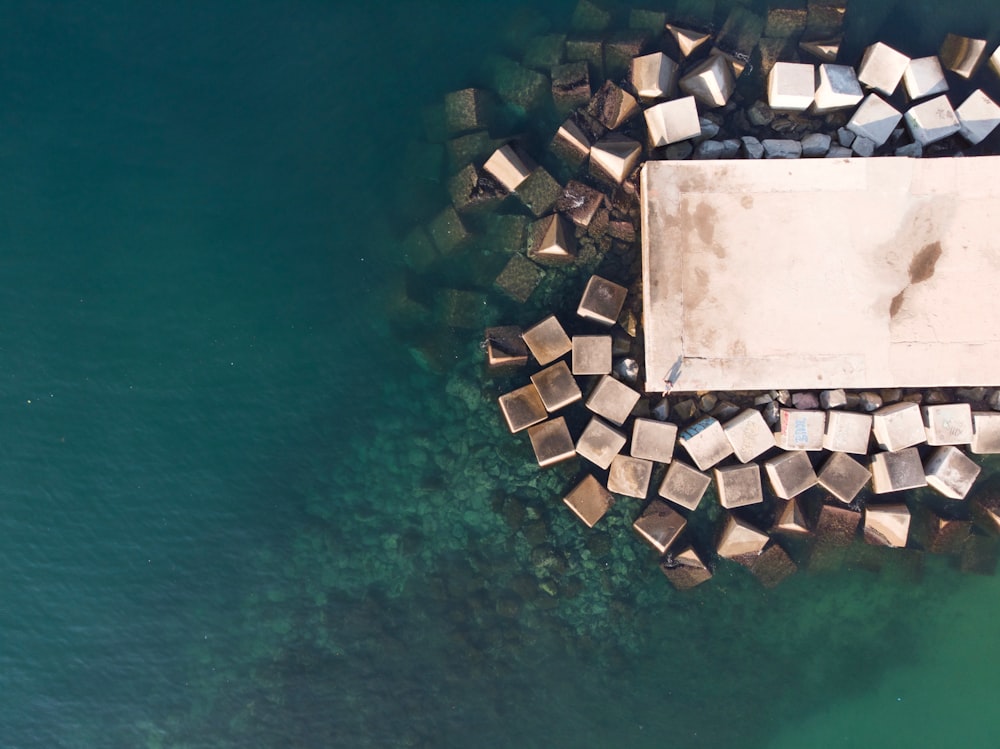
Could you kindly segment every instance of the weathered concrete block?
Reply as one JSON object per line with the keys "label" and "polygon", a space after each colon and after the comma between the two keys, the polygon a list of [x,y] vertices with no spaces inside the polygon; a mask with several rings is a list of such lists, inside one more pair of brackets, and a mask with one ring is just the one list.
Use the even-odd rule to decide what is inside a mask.
{"label": "weathered concrete block", "polygon": [[813,111],[817,113],[825,113],[856,106],[864,97],[854,69],[850,66],[830,64],[822,64],[818,66],[817,81],[814,99]]}
{"label": "weathered concrete block", "polygon": [[687,57],[711,39],[711,35],[697,30],[687,29],[671,24],[667,24],[666,29],[675,40],[681,53],[682,57]]}
{"label": "weathered concrete block", "polygon": [[550,211],[563,192],[562,186],[542,167],[537,167],[530,175],[521,182],[516,191],[517,195],[525,206],[536,218],[540,217]]}
{"label": "weathered concrete block", "polygon": [[703,471],[712,467],[733,453],[733,449],[720,423],[714,417],[707,417],[697,422],[683,431],[678,438],[679,444],[684,447],[698,468]]}
{"label": "weathered concrete block", "polygon": [[625,287],[593,274],[588,282],[578,306],[577,315],[604,325],[610,326],[615,324],[623,306],[628,292]]}
{"label": "weathered concrete block", "polygon": [[665,476],[658,490],[659,495],[670,501],[690,510],[696,509],[711,482],[711,478],[706,474],[699,471],[681,461],[673,460],[670,464]]}
{"label": "weathered concrete block", "polygon": [[572,370],[574,375],[586,375],[607,374],[611,372],[612,360],[612,338],[608,335],[572,336]]}
{"label": "weathered concrete block", "polygon": [[631,388],[617,380],[610,375],[604,375],[591,393],[586,402],[587,408],[601,416],[617,426],[621,426],[628,417],[641,396]]}
{"label": "weathered concrete block", "polygon": [[628,27],[631,29],[644,31],[655,35],[659,35],[663,33],[667,20],[667,12],[638,9],[630,9]]}
{"label": "weathered concrete block", "polygon": [[500,396],[498,400],[502,413],[510,431],[515,433],[541,422],[547,418],[547,412],[538,392],[534,385],[530,384],[509,393]]}
{"label": "weathered concrete block", "polygon": [[933,99],[928,100],[912,107],[905,113],[904,118],[913,139],[924,147],[959,132],[961,128],[958,118],[946,95],[941,95]]}
{"label": "weathered concrete block", "polygon": [[970,38],[949,33],[945,38],[939,51],[940,58],[945,67],[965,79],[971,78],[978,70],[986,55],[986,40]]}
{"label": "weathered concrete block", "polygon": [[1000,412],[977,412],[972,413],[973,423],[973,437],[970,449],[973,454],[1000,454]]}
{"label": "weathered concrete block", "polygon": [[642,152],[641,144],[631,139],[616,133],[610,133],[592,146],[590,153],[591,174],[596,177],[609,180],[620,185],[632,172],[637,165]]}
{"label": "weathered concrete block", "polygon": [[723,425],[723,429],[737,459],[743,463],[747,463],[775,446],[774,436],[760,412],[755,409],[746,409]]}
{"label": "weathered concrete block", "polygon": [[924,467],[927,484],[944,496],[954,499],[964,499],[981,472],[981,468],[956,447],[949,445],[937,448],[929,457]]}
{"label": "weathered concrete block", "polygon": [[802,147],[801,142],[789,139],[764,139],[762,142],[764,153],[766,159],[792,159],[799,158],[802,154]]}
{"label": "weathered concrete block", "polygon": [[997,75],[1000,75],[1000,46],[998,46],[991,55],[989,59],[990,66]]}
{"label": "weathered concrete block", "polygon": [[822,133],[811,133],[802,138],[801,143],[803,157],[825,157],[831,145],[832,140],[830,135]]}
{"label": "weathered concrete block", "polygon": [[659,51],[651,54],[633,58],[631,65],[631,78],[632,86],[640,100],[648,100],[663,99],[671,97],[675,94],[677,82],[678,66],[676,62]]}
{"label": "weathered concrete block", "polygon": [[526,67],[548,73],[552,72],[564,60],[566,38],[565,34],[542,34],[535,36],[528,40],[522,62]]}
{"label": "weathered concrete block", "polygon": [[883,145],[889,138],[902,117],[901,113],[876,94],[871,92],[864,100],[852,116],[847,125],[847,129],[856,135],[868,138],[877,146]]}
{"label": "weathered concrete block", "polygon": [[770,538],[764,533],[745,522],[730,515],[723,531],[716,549],[719,556],[730,559],[752,555],[760,555]]}
{"label": "weathered concrete block", "polygon": [[759,466],[754,463],[750,464],[720,467],[713,469],[715,479],[717,484],[719,500],[722,507],[729,509],[762,503],[764,498],[761,482]]}
{"label": "weathered concrete block", "polygon": [[531,352],[540,365],[544,366],[561,357],[572,349],[572,343],[555,316],[551,314],[524,332],[523,339]]}
{"label": "weathered concrete block", "polygon": [[973,436],[973,426],[971,408],[968,403],[955,403],[938,405],[922,406],[921,410],[925,428],[926,440],[929,445],[964,445],[971,444]]}
{"label": "weathered concrete block", "polygon": [[842,411],[832,411],[827,414],[827,423],[823,438],[823,448],[832,452],[842,452],[856,454],[867,454],[870,441],[872,426],[872,416],[868,414]]}
{"label": "weathered concrete block", "polygon": [[972,531],[972,523],[968,521],[941,517],[933,513],[927,513],[920,522],[911,527],[911,536],[915,542],[924,547],[930,554],[956,554],[961,552]]}
{"label": "weathered concrete block", "polygon": [[914,447],[909,447],[896,452],[885,452],[873,454],[870,466],[872,477],[872,485],[874,493],[879,494],[901,491],[923,487],[927,485],[926,479],[918,450]]}
{"label": "weathered concrete block", "polygon": [[448,180],[448,189],[452,202],[457,211],[464,213],[476,210],[491,210],[496,208],[509,194],[508,190],[491,175],[483,170],[479,170],[472,164],[468,164]]}
{"label": "weathered concrete block", "polygon": [[842,33],[847,6],[846,0],[807,0],[807,25],[805,34],[813,38],[837,35]]}
{"label": "weathered concrete block", "polygon": [[779,428],[775,435],[775,439],[777,446],[785,450],[822,450],[827,415],[824,411],[816,410],[781,409],[778,424]]}
{"label": "weathered concrete block", "polygon": [[810,64],[779,62],[774,64],[768,76],[768,102],[773,111],[805,111],[813,104],[816,87],[815,76],[815,67]]}
{"label": "weathered concrete block", "polygon": [[753,12],[749,8],[734,4],[717,35],[716,44],[722,49],[749,59],[762,36],[766,22],[766,18]]}
{"label": "weathered concrete block", "polygon": [[591,528],[603,517],[614,502],[613,496],[596,478],[588,474],[572,491],[563,498],[563,502],[574,512],[581,521]]}
{"label": "weathered concrete block", "polygon": [[889,505],[870,505],[865,508],[864,515],[864,539],[871,544],[900,548],[906,546],[911,518],[909,510],[905,504],[891,504]]}
{"label": "weathered concrete block", "polygon": [[688,590],[712,578],[712,572],[704,563],[693,549],[687,548],[675,555],[667,555],[660,563],[661,570],[673,586],[678,590]]}
{"label": "weathered concrete block", "polygon": [[837,547],[844,547],[850,545],[857,532],[861,519],[860,513],[845,507],[823,504],[820,508],[815,531],[818,541],[822,545]]}
{"label": "weathered concrete block", "polygon": [[785,499],[790,499],[800,494],[813,486],[817,483],[817,476],[805,451],[793,451],[784,453],[768,460],[763,464],[773,491],[776,496]]}
{"label": "weathered concrete block", "polygon": [[655,147],[663,146],[697,137],[701,135],[701,126],[694,97],[689,96],[658,104],[645,110],[644,115],[651,145]]}
{"label": "weathered concrete block", "polygon": [[577,255],[577,251],[575,235],[565,219],[559,214],[553,214],[539,220],[539,226],[533,228],[532,234],[539,237],[538,241],[529,249],[528,257],[536,262],[546,265],[565,265],[575,262]]}
{"label": "weathered concrete block", "polygon": [[582,393],[565,361],[558,362],[530,376],[531,381],[536,387],[546,409],[550,413],[557,411],[564,407],[582,399]]}
{"label": "weathered concrete block", "polygon": [[800,36],[806,28],[807,12],[806,7],[769,7],[763,34],[765,38],[784,38]]}
{"label": "weathered concrete block", "polygon": [[585,35],[580,37],[567,39],[565,53],[568,62],[586,62],[592,72],[599,77],[603,77],[604,63],[603,40],[599,35]]}
{"label": "weathered concrete block", "polygon": [[873,415],[873,432],[880,449],[893,452],[925,442],[926,435],[919,406],[913,403],[897,403],[879,408]]}
{"label": "weathered concrete block", "polygon": [[659,553],[663,555],[686,527],[686,519],[666,503],[660,500],[653,500],[642,514],[633,524],[635,531]]}
{"label": "weathered concrete block", "polygon": [[483,92],[474,88],[468,88],[459,91],[451,92],[444,96],[444,105],[445,125],[449,134],[456,135],[468,132],[488,128],[486,113],[486,98]]}
{"label": "weathered concrete block", "polygon": [[592,417],[576,444],[576,452],[605,471],[609,468],[614,457],[620,453],[627,440],[626,436],[613,428],[597,417]]}
{"label": "weathered concrete block", "polygon": [[576,226],[588,227],[604,204],[605,197],[603,193],[576,180],[570,180],[565,187],[563,194],[557,202],[555,208],[573,222]]}
{"label": "weathered concrete block", "polygon": [[573,167],[579,167],[590,155],[591,141],[574,119],[570,118],[565,121],[557,131],[550,145],[552,152],[560,159]]}
{"label": "weathered concrete block", "polygon": [[667,422],[642,418],[638,418],[634,420],[630,452],[633,457],[641,458],[661,463],[671,463],[678,430],[677,425]]}
{"label": "weathered concrete block", "polygon": [[514,253],[508,261],[504,268],[495,280],[495,285],[514,300],[524,303],[529,298],[541,281],[545,272],[535,264],[522,255]]}
{"label": "weathered concrete block", "polygon": [[950,89],[937,56],[930,56],[910,60],[903,76],[904,87],[907,95],[911,100],[915,100],[943,93]]}
{"label": "weathered concrete block", "polygon": [[611,22],[611,13],[590,0],[579,0],[572,15],[570,24],[572,29],[576,31],[599,32],[604,31]]}
{"label": "weathered concrete block", "polygon": [[651,461],[631,457],[619,454],[614,457],[610,467],[608,481],[608,489],[615,493],[644,500],[647,494],[653,466]]}
{"label": "weathered concrete block", "polygon": [[772,530],[777,533],[802,536],[812,533],[806,516],[799,499],[792,499],[783,503],[779,510]]}
{"label": "weathered concrete block", "polygon": [[975,89],[955,111],[960,123],[960,134],[973,145],[977,145],[988,137],[1000,123],[1000,107],[980,89]]}
{"label": "weathered concrete block", "polygon": [[834,63],[839,54],[841,43],[841,38],[837,37],[835,38],[812,41],[804,41],[799,44],[799,48],[824,63]]}
{"label": "weathered concrete block", "polygon": [[639,111],[638,103],[633,96],[610,81],[606,81],[602,87],[596,92],[587,108],[586,112],[609,130],[614,130],[620,127]]}
{"label": "weathered concrete block", "polygon": [[500,326],[487,328],[484,334],[485,347],[488,366],[492,369],[514,368],[526,365],[528,361],[528,349],[522,338],[522,329],[518,326]]}
{"label": "weathered concrete block", "polygon": [[540,467],[546,467],[570,459],[576,455],[575,447],[564,418],[559,417],[528,428],[528,435]]}
{"label": "weathered concrete block", "polygon": [[772,544],[759,555],[737,560],[744,564],[765,588],[773,588],[796,571],[797,567],[786,552],[778,544]]}
{"label": "weathered concrete block", "polygon": [[448,206],[428,225],[428,233],[440,253],[446,256],[451,254],[467,242],[471,235],[465,227],[454,207]]}
{"label": "weathered concrete block", "polygon": [[689,71],[679,82],[680,89],[686,94],[693,96],[707,107],[712,108],[724,106],[728,101],[735,88],[735,82],[732,71],[725,58],[717,55],[712,55],[704,61]]}
{"label": "weathered concrete block", "polygon": [[870,471],[844,452],[834,452],[826,462],[818,475],[818,484],[837,499],[845,504],[850,504],[872,477]]}
{"label": "weathered concrete block", "polygon": [[880,41],[867,48],[863,56],[858,72],[858,80],[867,87],[883,93],[889,97],[893,94],[904,74],[910,62],[910,58]]}
{"label": "weathered concrete block", "polygon": [[535,166],[508,144],[496,150],[484,164],[483,169],[492,176],[509,192],[514,192],[529,175]]}

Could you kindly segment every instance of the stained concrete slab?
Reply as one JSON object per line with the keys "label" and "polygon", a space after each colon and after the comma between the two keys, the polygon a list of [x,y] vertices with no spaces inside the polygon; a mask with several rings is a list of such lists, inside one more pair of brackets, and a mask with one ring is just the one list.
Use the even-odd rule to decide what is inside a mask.
{"label": "stained concrete slab", "polygon": [[909,387],[989,385],[1000,381],[1000,308],[995,304],[1000,240],[992,219],[1000,192],[1000,156],[954,159],[828,159],[781,161],[649,161],[641,172],[644,312],[647,391],[661,391],[663,376],[682,358],[675,391]]}
{"label": "stained concrete slab", "polygon": [[593,476],[587,475],[572,491],[563,498],[563,502],[576,514],[579,519],[589,527],[593,527],[606,513],[614,501],[613,495]]}
{"label": "stained concrete slab", "polygon": [[628,439],[625,435],[613,428],[597,417],[592,417],[577,443],[576,452],[602,469],[607,470],[615,456],[619,454]]}
{"label": "stained concrete slab", "polygon": [[659,495],[687,509],[692,510],[696,509],[711,482],[711,478],[706,474],[680,461],[672,461],[658,490]]}

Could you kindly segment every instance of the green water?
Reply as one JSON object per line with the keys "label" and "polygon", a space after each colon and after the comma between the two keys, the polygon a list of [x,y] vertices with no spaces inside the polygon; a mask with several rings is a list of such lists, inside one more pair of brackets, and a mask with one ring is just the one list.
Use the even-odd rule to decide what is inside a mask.
{"label": "green water", "polygon": [[[766,592],[743,569],[722,565],[712,583],[685,595],[672,591],[629,526],[639,505],[621,503],[588,535],[558,501],[579,467],[535,470],[529,445],[505,433],[493,399],[513,382],[484,377],[476,328],[427,337],[419,316],[431,316],[447,282],[476,287],[477,265],[495,262],[497,248],[474,248],[438,279],[405,274],[401,248],[406,229],[444,205],[444,186],[423,165],[421,110],[449,90],[479,82],[478,59],[511,43],[510,19],[542,17],[564,29],[574,2],[382,3],[372,7],[329,2],[30,2],[0,3],[0,416],[0,747],[748,747],[996,747],[1000,731],[995,709],[1000,585],[996,577],[959,574],[946,559],[876,553],[833,572],[798,575]],[[855,3],[851,22],[916,54],[931,54],[945,30],[998,36],[1000,12],[973,3]],[[528,323],[538,309],[519,310],[487,293],[485,317]],[[424,368],[409,348],[432,352],[445,371]]]}

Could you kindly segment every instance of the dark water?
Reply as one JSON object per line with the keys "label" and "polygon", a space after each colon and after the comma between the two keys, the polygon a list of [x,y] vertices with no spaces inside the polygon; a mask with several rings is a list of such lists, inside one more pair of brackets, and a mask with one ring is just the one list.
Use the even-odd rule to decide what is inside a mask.
{"label": "dark water", "polygon": [[[684,597],[672,592],[628,526],[636,508],[620,503],[595,534],[585,534],[557,501],[576,468],[536,471],[526,443],[505,435],[492,400],[503,384],[482,377],[475,328],[414,341],[415,318],[436,315],[437,284],[405,275],[400,237],[445,202],[433,164],[441,153],[422,145],[421,109],[449,90],[480,81],[477,60],[511,42],[510,21],[526,8],[565,28],[573,2],[382,3],[374,7],[321,2],[27,2],[0,5],[0,420],[0,747],[794,747],[997,746],[1000,734],[995,708],[1000,581],[957,573],[945,560],[879,556],[828,574],[802,574],[766,593],[743,572],[723,567],[712,584]],[[918,54],[930,54],[946,30],[997,36],[999,14],[973,3],[858,3],[857,24]],[[493,256],[474,249],[448,270],[468,286]],[[525,316],[488,295],[486,317]],[[425,367],[427,351],[448,365],[444,372]]]}

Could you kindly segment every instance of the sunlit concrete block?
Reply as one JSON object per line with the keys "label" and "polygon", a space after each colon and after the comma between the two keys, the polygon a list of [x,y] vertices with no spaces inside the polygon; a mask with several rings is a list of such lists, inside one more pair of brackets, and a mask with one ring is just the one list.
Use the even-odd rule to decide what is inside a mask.
{"label": "sunlit concrete block", "polygon": [[870,466],[872,477],[872,485],[874,493],[881,494],[920,488],[927,485],[926,479],[918,450],[914,446],[895,452],[885,452],[873,454]]}
{"label": "sunlit concrete block", "polygon": [[484,334],[485,346],[488,366],[492,369],[521,367],[528,363],[528,349],[522,338],[522,329],[517,326],[501,326],[487,328]]}
{"label": "sunlit concrete block", "polygon": [[540,467],[546,467],[570,459],[576,455],[575,447],[564,418],[559,417],[528,428],[528,435],[538,463]]}
{"label": "sunlit concrete block", "polygon": [[799,44],[800,49],[818,59],[824,63],[834,63],[839,54],[842,39],[838,37],[836,38],[813,41],[804,41]]}
{"label": "sunlit concrete block", "polygon": [[655,147],[663,146],[701,136],[701,125],[694,96],[687,96],[658,104],[645,110],[644,115],[651,145]]}
{"label": "sunlit concrete block", "polygon": [[916,403],[902,402],[883,407],[874,412],[872,426],[874,435],[880,448],[884,450],[893,452],[922,443],[927,440],[920,408]]}
{"label": "sunlit concrete block", "polygon": [[942,95],[912,107],[905,113],[904,118],[907,126],[915,142],[919,143],[924,147],[959,132],[961,126],[957,116],[946,95]]}
{"label": "sunlit concrete block", "polygon": [[672,24],[667,24],[666,29],[676,41],[683,57],[687,57],[711,39],[711,35],[703,32],[683,28]]}
{"label": "sunlit concrete block", "polygon": [[537,390],[533,384],[530,384],[511,392],[500,396],[498,400],[502,413],[510,431],[514,433],[544,421],[548,414]]}
{"label": "sunlit concrete block", "polygon": [[539,242],[532,247],[527,254],[529,258],[541,264],[548,265],[563,265],[573,263],[576,259],[576,244],[575,235],[568,223],[560,214],[552,214],[539,220],[534,236],[540,236]]}
{"label": "sunlit concrete block", "polygon": [[835,452],[827,459],[818,476],[818,484],[838,500],[849,505],[871,479],[871,474],[869,470],[847,454],[843,452]]}
{"label": "sunlit concrete block", "polygon": [[690,510],[696,509],[711,482],[711,478],[706,474],[699,471],[681,461],[672,461],[658,490],[659,495],[670,501]]}
{"label": "sunlit concrete block", "polygon": [[620,453],[627,440],[624,434],[613,428],[597,417],[592,417],[579,439],[576,446],[577,453],[604,470],[609,468],[614,457]]}
{"label": "sunlit concrete block", "polygon": [[577,180],[569,180],[563,192],[555,207],[558,212],[578,226],[583,227],[589,227],[595,217],[604,205],[606,197],[604,193]]}
{"label": "sunlit concrete block", "polygon": [[867,454],[869,446],[872,427],[872,415],[865,413],[859,413],[844,411],[828,411],[827,416],[827,422],[823,440],[823,448],[832,452],[840,452],[856,454]]}
{"label": "sunlit concrete block", "polygon": [[588,474],[572,491],[563,498],[563,502],[576,514],[579,519],[589,527],[593,527],[606,513],[613,503],[614,499],[612,494],[595,478]]}
{"label": "sunlit concrete block", "polygon": [[889,505],[870,505],[865,508],[864,515],[864,538],[868,543],[898,548],[906,546],[911,518],[909,510],[905,504],[891,504]]}
{"label": "sunlit concrete block", "polygon": [[904,74],[910,62],[910,58],[880,41],[867,48],[863,56],[858,72],[858,81],[868,87],[881,92],[888,96],[893,94]]}
{"label": "sunlit concrete block", "polygon": [[816,87],[814,65],[808,64],[781,62],[776,62],[768,75],[768,103],[773,110],[782,111],[805,111],[813,104]]}
{"label": "sunlit concrete block", "polygon": [[773,491],[776,496],[785,499],[790,499],[800,494],[813,486],[817,483],[817,476],[805,451],[793,451],[784,453],[768,460],[763,464]]}
{"label": "sunlit concrete block", "polygon": [[550,148],[554,154],[571,166],[578,167],[589,157],[591,145],[590,139],[572,118],[566,120],[559,128],[553,138]]}
{"label": "sunlit concrete block", "polygon": [[719,55],[711,55],[704,61],[689,71],[679,82],[680,89],[686,94],[693,96],[707,107],[712,108],[724,106],[728,101],[735,88],[735,82],[731,68],[726,59]]}
{"label": "sunlit concrete block", "polygon": [[593,274],[588,281],[577,310],[577,314],[582,317],[607,326],[615,325],[627,295],[627,291],[625,287]]}
{"label": "sunlit concrete block", "polygon": [[529,175],[535,166],[529,162],[516,152],[512,146],[508,144],[496,150],[484,164],[483,169],[492,176],[505,188],[510,192],[514,192]]}
{"label": "sunlit concrete block", "polygon": [[1000,75],[1000,46],[998,46],[991,55],[989,60],[990,66],[997,75]]}
{"label": "sunlit concrete block", "polygon": [[978,70],[986,55],[986,40],[965,37],[949,33],[945,38],[939,51],[941,61],[947,69],[966,79],[971,78]]}
{"label": "sunlit concrete block", "polygon": [[561,357],[572,349],[571,341],[554,315],[550,315],[524,332],[523,339],[531,352],[540,365],[544,366]]}
{"label": "sunlit concrete block", "polygon": [[943,93],[950,90],[939,60],[936,56],[911,59],[903,76],[903,83],[907,95],[911,100],[915,100]]}
{"label": "sunlit concrete block", "polygon": [[530,379],[537,389],[545,407],[549,413],[555,412],[568,405],[582,399],[582,393],[565,361],[558,362],[532,375]]}
{"label": "sunlit concrete block", "polygon": [[609,130],[614,130],[620,127],[639,111],[638,103],[633,96],[608,80],[595,94],[587,108],[587,113]]}
{"label": "sunlit concrete block", "polygon": [[720,467],[713,469],[714,476],[716,480],[720,505],[725,508],[729,509],[762,503],[764,499],[759,466],[753,462],[749,464]]}
{"label": "sunlit concrete block", "polygon": [[1000,107],[980,89],[975,89],[955,111],[960,123],[960,134],[973,145],[980,143],[993,132],[1000,123]]}
{"label": "sunlit concrete block", "polygon": [[661,570],[676,590],[689,590],[712,578],[712,572],[692,548],[687,548],[675,555],[667,555],[660,563]]}
{"label": "sunlit concrete block", "polygon": [[769,536],[745,522],[730,515],[723,531],[716,549],[719,556],[730,559],[734,559],[748,555],[760,555],[769,540]]}
{"label": "sunlit concrete block", "polygon": [[956,447],[949,445],[940,447],[931,454],[924,467],[927,484],[944,496],[954,499],[964,499],[981,472],[981,468]]}
{"label": "sunlit concrete block", "polygon": [[787,553],[778,544],[772,544],[756,557],[752,556],[736,560],[745,565],[763,587],[770,589],[775,587],[781,582],[796,571],[797,567]]}
{"label": "sunlit concrete block", "polygon": [[966,445],[972,443],[973,433],[973,424],[970,404],[965,403],[922,406],[921,410],[925,428],[926,440],[929,445]]}
{"label": "sunlit concrete block", "polygon": [[814,97],[813,112],[824,113],[856,106],[863,99],[863,93],[853,68],[845,65],[821,64],[817,70],[817,82]]}
{"label": "sunlit concrete block", "polygon": [[642,514],[633,524],[634,530],[660,554],[664,554],[684,529],[686,525],[686,519],[666,503],[660,500],[653,500]]}
{"label": "sunlit concrete block", "polygon": [[876,146],[881,146],[886,142],[902,118],[902,114],[876,94],[872,92],[864,99],[845,127],[857,136],[865,137],[874,142]]}
{"label": "sunlit concrete block", "polygon": [[631,80],[633,88],[640,99],[649,100],[672,97],[676,88],[678,69],[677,63],[659,51],[651,54],[640,56],[633,59],[631,65]]}
{"label": "sunlit concrete block", "polygon": [[585,336],[572,336],[572,370],[574,375],[587,375],[610,374],[612,365],[612,338],[608,335],[589,335]]}
{"label": "sunlit concrete block", "polygon": [[651,461],[631,457],[619,454],[614,457],[610,466],[607,489],[615,493],[644,500],[647,494],[653,466]]}
{"label": "sunlit concrete block", "polygon": [[642,418],[637,418],[634,422],[630,450],[631,456],[661,463],[671,463],[678,430],[677,425],[667,422]]}
{"label": "sunlit concrete block", "polygon": [[811,533],[806,515],[799,499],[792,499],[783,503],[784,506],[779,509],[772,530],[777,533],[802,536]]}
{"label": "sunlit concrete block", "polygon": [[733,453],[733,449],[720,423],[714,417],[706,417],[687,428],[681,433],[678,439],[679,444],[683,446],[696,465],[701,470],[707,470]]}
{"label": "sunlit concrete block", "polygon": [[642,152],[641,143],[616,133],[611,133],[600,140],[592,146],[590,153],[591,172],[595,177],[609,179],[615,183],[620,184],[630,175],[637,165]]}
{"label": "sunlit concrete block", "polygon": [[778,431],[774,433],[777,446],[785,450],[822,450],[827,415],[825,411],[817,410],[780,409]]}
{"label": "sunlit concrete block", "polygon": [[1000,454],[1000,412],[973,412],[973,437],[970,449],[973,454]]}
{"label": "sunlit concrete block", "polygon": [[586,407],[619,427],[623,424],[640,398],[640,394],[610,375],[604,375],[591,393],[586,402]]}
{"label": "sunlit concrete block", "polygon": [[723,425],[723,429],[737,459],[743,463],[747,463],[775,446],[774,436],[760,412],[755,409],[746,409]]}

